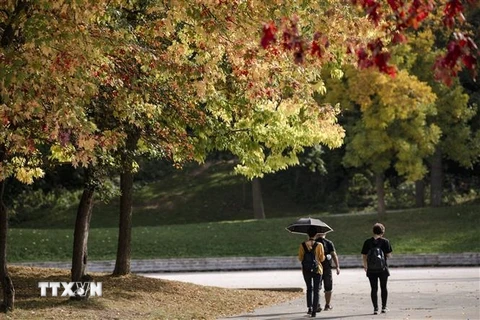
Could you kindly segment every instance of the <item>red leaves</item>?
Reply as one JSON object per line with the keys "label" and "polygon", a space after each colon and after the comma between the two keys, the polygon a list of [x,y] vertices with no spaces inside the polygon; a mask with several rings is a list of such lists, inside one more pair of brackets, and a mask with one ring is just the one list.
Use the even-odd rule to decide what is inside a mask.
{"label": "red leaves", "polygon": [[276,38],[275,35],[277,31],[277,30],[276,26],[274,22],[270,22],[270,23],[264,25],[263,30],[263,35],[261,39],[261,46],[265,49],[271,45],[271,44],[276,42]]}
{"label": "red leaves", "polygon": [[[298,30],[297,24],[297,20],[295,17],[287,21],[289,23],[288,27],[283,27],[281,46],[286,51],[294,51],[294,59],[296,63],[303,63],[305,54],[304,46],[305,47],[303,38],[299,35]],[[264,25],[263,30],[263,35],[261,40],[261,44],[264,49],[268,48],[272,45],[276,43],[277,37],[276,39],[277,28],[274,22],[269,23]],[[273,53],[277,52],[276,50],[272,50]]]}
{"label": "red leaves", "polygon": [[390,59],[390,54],[387,52],[381,52],[373,57],[374,63],[375,65],[380,71],[389,75],[392,77],[395,77],[397,73],[397,70],[395,66],[389,65],[388,66],[388,62]]}
{"label": "red leaves", "polygon": [[64,147],[65,146],[70,142],[70,133],[66,131],[61,131],[58,136],[60,144]]}
{"label": "red leaves", "polygon": [[[382,12],[380,11],[381,5],[380,3],[374,0],[352,0],[350,1],[354,4],[358,4],[364,9],[367,14],[368,18],[377,26],[382,17]],[[398,2],[395,0],[391,0],[387,2],[393,2],[391,3]]]}
{"label": "red leaves", "polygon": [[470,70],[474,70],[474,66],[476,65],[477,61],[476,57],[475,57],[472,55],[467,55],[462,57],[462,61],[466,68]]}
{"label": "red leaves", "polygon": [[[447,84],[451,84],[451,77],[456,76],[462,65],[469,69],[474,71],[477,62],[477,58],[479,54],[477,47],[471,38],[467,37],[460,33],[453,34],[456,39],[449,43],[447,49],[447,54],[443,57],[436,60],[435,67],[435,72],[436,78]],[[422,22],[427,18],[429,14],[434,8],[435,0],[414,0],[410,1],[402,0],[386,0],[395,19],[386,20],[390,26],[392,41],[393,45],[407,41],[403,33],[405,29],[410,28],[417,29]],[[379,50],[373,50],[372,45],[381,47],[372,42],[368,47],[372,52],[372,57],[368,58],[367,52],[357,52],[360,67],[365,66],[375,65],[382,71],[394,75],[393,67],[387,65],[389,56],[384,53],[377,53]],[[444,11],[443,23],[450,28],[454,26],[456,18],[464,22],[463,10],[465,10],[462,0],[448,0],[445,6]],[[358,4],[363,7],[369,18],[376,26],[379,20],[383,19],[382,13],[379,9],[380,0],[351,0],[353,4]],[[472,3],[476,0],[465,0]]]}
{"label": "red leaves", "polygon": [[71,56],[68,52],[59,52],[56,56],[53,63],[52,68],[60,70],[68,71],[72,68],[72,64],[73,60]]}
{"label": "red leaves", "polygon": [[[377,67],[381,71],[392,76],[396,76],[396,68],[388,63],[390,59],[390,55],[380,39],[384,39],[390,37],[392,46],[407,42],[405,33],[408,28],[418,28],[434,9],[435,5],[440,0],[350,0],[352,4],[361,6],[365,11],[369,19],[377,26],[382,22],[382,29],[387,33],[381,35],[378,39],[371,42],[366,47],[354,49],[352,43],[346,43],[346,54],[356,54],[359,68]],[[283,20],[281,27],[272,22],[264,25],[261,44],[264,50],[275,44],[278,45],[270,49],[271,53],[276,54],[279,50],[292,51],[296,63],[303,63],[306,53],[318,59],[325,59],[327,54],[328,39],[317,32],[310,43],[299,33],[297,25],[297,17]],[[450,77],[456,76],[462,66],[471,70],[475,70],[479,54],[477,47],[471,38],[457,32],[453,41],[447,46],[447,54],[443,57],[438,59],[435,65],[437,78],[442,80],[446,83],[451,81]],[[462,20],[465,9],[465,2],[474,3],[479,0],[448,0],[445,6],[443,20],[446,26],[452,27],[456,20]],[[282,31],[281,43],[277,43],[277,36],[278,29]]]}
{"label": "red leaves", "polygon": [[361,48],[356,52],[358,61],[359,68],[364,69],[372,67],[376,67],[380,71],[384,73],[388,74],[392,77],[396,77],[397,70],[394,66],[387,64],[390,59],[390,55],[387,51],[382,51],[383,45],[381,41],[377,41],[368,45],[368,50],[371,51],[371,55],[368,54],[367,50]]}
{"label": "red leaves", "polygon": [[[305,39],[299,34],[297,18],[295,17],[291,19],[284,21],[284,25],[282,33],[281,43],[280,44],[283,50],[288,51],[293,51],[294,58],[295,62],[299,64],[303,63],[308,49],[310,49],[310,54],[318,58],[323,58],[325,51],[325,49],[329,47],[329,42],[326,36],[316,33],[312,42],[308,44]],[[262,38],[261,40],[261,44],[264,49],[267,49],[277,42],[276,34],[278,31],[277,27],[273,21],[264,25]],[[272,48],[271,52],[279,52]]]}
{"label": "red leaves", "polygon": [[370,20],[376,25],[378,25],[379,21],[381,20],[382,14],[380,10],[380,4],[377,2],[373,0],[368,0],[364,1],[364,7],[367,14]]}
{"label": "red leaves", "polygon": [[463,12],[464,8],[462,3],[461,0],[449,0],[445,6],[444,13],[443,21],[444,25],[448,27],[448,28],[452,28],[455,23],[455,17],[460,16],[462,20],[464,20],[463,16]]}
{"label": "red leaves", "polygon": [[325,50],[325,49],[329,47],[329,42],[326,36],[323,35],[317,32],[314,36],[314,40],[312,41],[311,50],[311,55],[313,56],[317,56],[318,58],[322,58],[324,54]]}
{"label": "red leaves", "polygon": [[441,80],[448,85],[452,84],[451,78],[456,76],[461,67],[461,63],[468,69],[475,73],[475,67],[477,63],[477,56],[479,55],[478,48],[472,39],[460,33],[454,33],[454,39],[447,45],[447,53],[442,57],[438,58],[435,64],[435,75],[436,79]]}
{"label": "red leaves", "polygon": [[314,56],[318,56],[320,59],[322,56],[322,49],[318,43],[317,41],[313,41],[312,44],[311,51],[311,55]]}
{"label": "red leaves", "polygon": [[393,34],[392,42],[395,46],[397,44],[401,44],[407,42],[407,37],[403,34],[398,31]]}

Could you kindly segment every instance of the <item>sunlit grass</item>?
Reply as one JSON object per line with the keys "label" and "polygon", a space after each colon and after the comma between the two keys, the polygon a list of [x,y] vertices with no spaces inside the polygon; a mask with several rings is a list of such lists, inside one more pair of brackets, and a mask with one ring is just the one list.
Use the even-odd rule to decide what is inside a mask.
{"label": "sunlit grass", "polygon": [[[296,254],[298,243],[304,239],[303,235],[289,233],[285,228],[299,217],[260,220],[249,219],[238,221],[231,221],[140,227],[135,227],[132,232],[132,258],[139,259],[185,257],[263,256],[291,256]],[[480,252],[480,205],[464,205],[462,206],[391,212],[383,222],[386,227],[386,236],[392,243],[395,253]],[[71,257],[73,229],[10,229],[8,258],[10,262],[31,261],[69,261]],[[371,227],[378,219],[376,214],[358,214],[356,215],[331,215],[320,218],[336,230],[327,236],[334,241],[339,254],[359,254],[364,240],[371,235]],[[118,228],[91,228],[89,240],[89,260],[115,260],[118,233]]]}

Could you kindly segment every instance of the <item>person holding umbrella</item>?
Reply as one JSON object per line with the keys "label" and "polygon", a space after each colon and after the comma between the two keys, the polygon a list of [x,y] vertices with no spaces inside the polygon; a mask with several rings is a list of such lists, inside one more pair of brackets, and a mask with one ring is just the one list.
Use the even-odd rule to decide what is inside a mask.
{"label": "person holding umbrella", "polygon": [[319,300],[319,294],[323,270],[322,263],[325,260],[324,249],[322,244],[315,241],[315,237],[319,231],[312,225],[308,227],[307,232],[309,239],[301,243],[298,252],[298,259],[303,262],[305,257],[313,252],[316,263],[314,269],[311,270],[302,264],[302,272],[306,287],[307,313],[311,315],[311,317],[316,317],[317,307]]}
{"label": "person holding umbrella", "polygon": [[[323,269],[322,279],[325,296],[325,304],[324,309],[325,311],[332,310],[331,301],[333,286],[332,263],[332,259],[335,266],[337,276],[340,274],[340,267],[334,244],[330,239],[326,239],[326,233],[318,233],[315,241],[322,243],[324,247],[324,251],[326,258],[322,263]],[[321,312],[320,300],[317,308],[317,312]]]}

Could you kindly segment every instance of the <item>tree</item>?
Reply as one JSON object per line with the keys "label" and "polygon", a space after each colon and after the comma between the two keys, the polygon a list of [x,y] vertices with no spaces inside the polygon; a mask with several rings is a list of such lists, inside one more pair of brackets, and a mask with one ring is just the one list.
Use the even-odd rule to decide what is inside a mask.
{"label": "tree", "polygon": [[[13,310],[14,306],[14,302],[15,294],[14,286],[8,271],[7,264],[7,249],[6,245],[7,241],[8,221],[7,216],[7,209],[3,201],[3,197],[5,185],[5,179],[0,181],[0,244],[1,242],[0,251],[0,280],[2,288],[3,297],[3,301],[0,307],[0,311],[4,312],[8,310]],[[5,158],[6,151],[3,145],[0,148],[0,160],[3,162]]]}
{"label": "tree", "polygon": [[435,96],[429,87],[404,71],[400,71],[396,78],[392,79],[388,76],[370,69],[361,71],[351,69],[347,71],[345,93],[352,103],[344,105],[345,113],[360,111],[361,115],[351,126],[347,127],[346,152],[343,162],[346,166],[361,167],[366,167],[374,173],[378,202],[378,212],[380,216],[384,216],[386,208],[384,198],[384,172],[393,165],[397,172],[412,181],[419,179],[427,172],[423,161],[428,155],[432,154],[440,133],[439,129],[433,124],[427,125],[427,117],[435,111],[433,107]]}
{"label": "tree", "polygon": [[[76,166],[88,164],[95,161],[93,151],[96,143],[105,142],[94,125],[85,119],[85,108],[96,90],[95,79],[92,75],[98,60],[96,34],[89,28],[93,13],[101,13],[104,8],[102,1],[77,1],[73,3],[66,1],[19,1],[3,1],[0,7],[0,115],[3,125],[0,134],[0,148],[3,152],[0,167],[0,180],[3,185],[11,175],[23,183],[32,183],[33,179],[43,177],[43,161],[67,161]],[[3,305],[5,310],[12,310],[14,306],[14,290],[9,278],[6,266],[6,255],[4,253],[0,277],[5,291]],[[6,232],[7,225],[6,212],[2,211],[2,230]],[[6,253],[6,237],[0,237],[1,252]]]}
{"label": "tree", "polygon": [[88,237],[93,206],[95,186],[92,169],[85,169],[85,175],[84,190],[81,198],[78,207],[74,231],[71,274],[71,282],[83,282],[85,279],[88,260],[87,243],[88,245]]}
{"label": "tree", "polygon": [[[421,80],[427,82],[438,98],[435,103],[436,112],[428,117],[428,122],[434,124],[441,129],[441,137],[434,153],[429,160],[430,168],[430,180],[431,196],[430,205],[437,206],[442,204],[443,182],[443,159],[447,158],[455,161],[467,168],[471,167],[478,159],[480,152],[478,141],[475,137],[470,124],[471,119],[475,116],[477,107],[469,101],[469,97],[457,79],[452,80],[449,87],[435,80],[435,76],[430,67],[438,54],[443,41],[443,30],[438,27],[419,30],[410,36],[411,41],[398,51],[402,51],[403,61],[398,61],[400,66],[409,70]],[[417,192],[420,204],[423,192],[420,188]]]}
{"label": "tree", "polygon": [[259,178],[256,178],[252,179],[252,194],[253,204],[254,218],[257,219],[265,219],[265,215],[261,190],[261,185],[260,180]]}
{"label": "tree", "polygon": [[[167,157],[180,164],[190,160],[202,161],[210,150],[227,150],[238,158],[237,172],[252,178],[298,163],[297,153],[307,146],[320,143],[338,147],[344,134],[335,121],[336,109],[326,105],[319,108],[312,97],[315,88],[309,83],[317,79],[316,70],[309,71],[286,58],[281,65],[270,57],[258,55],[258,40],[255,35],[256,26],[250,20],[260,20],[269,15],[269,10],[257,10],[253,16],[247,3],[224,3],[220,6],[208,2],[199,7],[185,2],[173,2],[166,6],[156,1],[136,1],[122,7],[111,7],[113,19],[105,19],[110,39],[124,39],[105,56],[115,65],[101,76],[105,81],[100,95],[107,98],[100,103],[107,116],[102,119],[112,119],[110,129],[125,137],[118,150],[122,180],[122,199],[130,197],[134,158],[142,153]],[[129,273],[129,238],[131,226],[131,201],[121,201],[121,210],[119,244],[114,275]],[[131,132],[136,132],[138,139],[133,143],[128,143]]]}

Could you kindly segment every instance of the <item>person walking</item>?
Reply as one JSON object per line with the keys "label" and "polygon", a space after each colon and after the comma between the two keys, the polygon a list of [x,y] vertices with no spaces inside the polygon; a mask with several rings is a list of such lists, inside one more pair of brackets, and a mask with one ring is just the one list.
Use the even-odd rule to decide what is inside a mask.
{"label": "person walking", "polygon": [[369,280],[371,289],[371,299],[374,309],[373,314],[378,314],[378,300],[377,296],[378,292],[378,282],[380,282],[382,308],[381,312],[385,314],[388,310],[387,305],[388,294],[387,285],[388,278],[390,275],[388,267],[387,259],[392,256],[392,248],[388,239],[384,238],[385,229],[384,225],[380,223],[376,223],[373,227],[373,236],[364,242],[361,253],[362,255],[363,267]]}
{"label": "person walking", "polygon": [[[318,233],[315,241],[322,243],[324,248],[324,252],[326,259],[322,263],[323,271],[322,278],[323,286],[325,297],[325,305],[323,310],[327,311],[333,309],[331,302],[333,287],[332,262],[334,263],[337,275],[341,274],[340,273],[340,267],[334,244],[330,239],[326,239],[326,233]],[[320,300],[317,308],[317,312],[320,312],[322,310]]]}
{"label": "person walking", "polygon": [[[317,229],[311,225],[307,231],[309,239],[301,243],[298,252],[298,258],[302,263],[302,272],[306,287],[306,298],[308,311],[307,312],[312,317],[316,317],[316,307],[319,302],[319,294],[323,270],[322,263],[325,259],[323,244],[315,241],[315,237],[317,233]],[[311,257],[310,252],[314,254],[312,267],[306,265],[307,259]]]}

